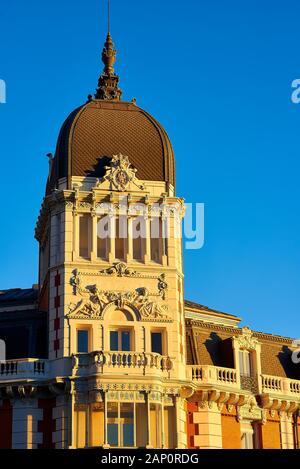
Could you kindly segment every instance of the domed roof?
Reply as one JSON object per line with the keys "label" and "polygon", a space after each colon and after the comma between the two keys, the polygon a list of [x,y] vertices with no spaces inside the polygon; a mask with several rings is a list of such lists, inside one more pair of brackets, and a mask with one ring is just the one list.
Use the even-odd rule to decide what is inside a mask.
{"label": "domed roof", "polygon": [[129,161],[137,170],[137,177],[142,180],[163,181],[170,182],[173,186],[175,182],[174,155],[171,143],[165,131],[159,123],[146,112],[133,103],[94,99],[72,112],[63,125],[58,140],[49,190],[55,187],[58,180],[62,178],[67,178],[69,182],[72,176],[103,177],[110,158],[115,155],[120,153],[129,157]]}
{"label": "domed roof", "polygon": [[115,73],[113,68],[116,58],[116,51],[110,33],[108,33],[102,54],[102,59],[105,65],[104,70],[98,81],[98,88],[93,100],[91,95],[88,102],[71,113],[62,126],[58,140],[50,177],[47,188],[47,194],[56,187],[59,179],[67,177],[67,187],[71,190],[70,183],[72,176],[91,177],[103,177],[110,160],[114,155],[122,154],[128,157],[130,162],[137,170],[137,178],[141,180],[160,181],[166,181],[175,186],[175,171],[174,154],[171,143],[164,128],[149,114],[140,108],[133,102],[125,102],[121,101],[122,92],[119,88],[119,77]]}

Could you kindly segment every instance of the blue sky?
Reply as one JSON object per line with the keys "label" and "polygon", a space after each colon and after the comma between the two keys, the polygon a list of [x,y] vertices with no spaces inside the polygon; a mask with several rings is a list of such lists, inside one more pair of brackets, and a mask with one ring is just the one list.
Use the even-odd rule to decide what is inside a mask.
{"label": "blue sky", "polygon": [[[187,2],[176,0],[112,0],[112,33],[118,49],[118,68],[125,99],[137,98],[137,103],[151,113],[166,127],[175,148],[177,165],[177,193],[189,202],[205,202],[205,245],[202,250],[185,252],[185,297],[244,318],[244,323],[256,329],[296,337],[300,336],[298,324],[300,306],[299,283],[300,278],[299,161],[299,140],[300,106],[291,102],[291,81],[300,77],[299,32],[300,3],[295,0],[191,0]],[[7,104],[0,106],[0,132],[2,223],[0,235],[0,288],[27,287],[37,281],[37,244],[32,236],[43,195],[47,171],[46,153],[54,150],[59,129],[65,117],[95,89],[102,66],[100,55],[106,32],[105,0],[59,0],[45,1],[3,0],[1,4],[0,27],[0,78],[7,82]]]}

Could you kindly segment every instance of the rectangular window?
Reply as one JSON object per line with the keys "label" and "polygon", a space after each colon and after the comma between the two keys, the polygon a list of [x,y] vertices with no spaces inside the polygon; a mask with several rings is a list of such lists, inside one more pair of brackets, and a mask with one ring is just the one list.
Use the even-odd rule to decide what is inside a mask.
{"label": "rectangular window", "polygon": [[151,335],[151,351],[158,354],[163,355],[163,336],[161,332],[152,332]]}
{"label": "rectangular window", "polygon": [[239,353],[239,357],[240,373],[242,376],[249,377],[253,376],[252,356],[251,352],[247,350],[240,350]]}
{"label": "rectangular window", "polygon": [[130,331],[121,330],[119,331],[110,331],[110,350],[113,351],[120,351],[127,352],[131,351],[131,335]]}
{"label": "rectangular window", "polygon": [[87,259],[90,257],[91,247],[91,219],[90,215],[82,215],[79,219],[79,256]]}
{"label": "rectangular window", "polygon": [[168,242],[170,230],[170,222],[169,218],[167,218],[163,220],[162,225],[162,234],[163,252],[163,256],[168,256]]}
{"label": "rectangular window", "polygon": [[151,247],[151,260],[156,263],[162,263],[163,244],[162,233],[162,222],[161,218],[157,217],[155,217],[151,220],[150,225]]}
{"label": "rectangular window", "polygon": [[119,336],[118,331],[111,331],[110,334],[110,350],[113,351],[119,351]]}
{"label": "rectangular window", "polygon": [[77,333],[77,352],[80,353],[88,353],[89,351],[89,331],[87,330],[78,330]]}
{"label": "rectangular window", "polygon": [[130,332],[128,331],[122,331],[121,334],[121,350],[124,351],[129,351],[131,350],[130,343]]}
{"label": "rectangular window", "polygon": [[108,403],[107,416],[108,421],[107,425],[107,429],[108,443],[111,447],[115,447],[119,446],[119,422],[118,407],[119,407],[117,403]]}
{"label": "rectangular window", "polygon": [[127,219],[125,216],[121,216],[116,218],[115,229],[115,257],[116,259],[124,261],[127,253],[126,254],[127,236]]}
{"label": "rectangular window", "polygon": [[107,420],[107,424],[108,444],[112,447],[134,447],[134,403],[110,403],[109,401],[108,405]]}
{"label": "rectangular window", "polygon": [[130,403],[121,403],[120,420],[120,430],[121,436],[122,446],[127,447],[134,447],[134,404]]}
{"label": "rectangular window", "polygon": [[146,233],[145,221],[143,217],[138,217],[132,221],[132,234],[133,240],[132,238],[133,248],[133,259],[138,261],[142,261],[144,257]]}
{"label": "rectangular window", "polygon": [[108,259],[109,244],[110,234],[110,225],[109,218],[107,215],[103,215],[105,216],[100,217],[97,222],[97,256],[99,259],[106,260]]}

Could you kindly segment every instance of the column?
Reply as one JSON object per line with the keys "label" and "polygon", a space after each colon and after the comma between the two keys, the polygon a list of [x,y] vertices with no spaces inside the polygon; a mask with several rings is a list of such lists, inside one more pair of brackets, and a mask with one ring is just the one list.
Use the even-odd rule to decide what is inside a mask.
{"label": "column", "polygon": [[179,396],[175,396],[175,413],[176,431],[176,447],[177,449],[180,448],[180,421],[179,423],[180,417],[179,400]]}
{"label": "column", "polygon": [[91,415],[91,405],[89,404],[87,405],[86,414],[86,448],[89,448],[90,444],[90,433]]}
{"label": "column", "polygon": [[73,211],[73,261],[76,260],[76,259],[79,254],[79,217],[77,211]]}
{"label": "column", "polygon": [[98,246],[98,242],[97,229],[98,219],[96,213],[92,213],[92,221],[91,219],[92,227],[92,238],[91,261],[93,261],[97,260],[98,254],[97,256]]}
{"label": "column", "polygon": [[104,441],[103,448],[107,449],[110,447],[108,443],[107,423],[107,402],[107,391],[103,391],[104,399]]}
{"label": "column", "polygon": [[239,351],[240,349],[239,344],[236,338],[233,338],[232,343],[233,347],[234,361],[234,367],[237,372],[237,385],[240,389],[241,384],[240,383],[240,374],[239,355]]}
{"label": "column", "polygon": [[281,439],[281,443],[282,449],[294,449],[294,444],[293,425],[292,416],[287,414],[287,412],[283,411],[279,413],[280,417],[280,425]]}
{"label": "column", "polygon": [[221,414],[220,410],[215,402],[202,402],[198,408],[198,412],[193,413],[193,422],[199,425],[199,435],[195,435],[195,445],[201,449],[222,449],[222,435]]}
{"label": "column", "polygon": [[43,444],[43,434],[38,432],[38,421],[43,421],[43,410],[38,408],[38,403],[37,399],[33,399],[19,398],[21,399],[16,399],[13,405],[13,414],[12,437],[12,449],[37,449],[39,444]]}
{"label": "column", "polygon": [[146,394],[147,406],[147,444],[146,448],[149,449],[153,448],[153,446],[151,444],[151,422],[150,403],[150,392],[147,392]]}
{"label": "column", "polygon": [[151,221],[149,215],[145,220],[145,228],[146,234],[145,245],[145,249],[144,262],[146,263],[150,261],[151,259]]}
{"label": "column", "polygon": [[71,386],[69,400],[69,411],[68,415],[69,415],[68,421],[69,433],[69,449],[74,449],[76,448],[75,435],[76,437],[75,424],[75,386],[74,381],[71,381]]}
{"label": "column", "polygon": [[164,395],[162,395],[161,412],[161,444],[162,448],[165,448],[165,427],[164,410]]}
{"label": "column", "polygon": [[129,214],[127,220],[128,225],[128,229],[127,246],[127,257],[126,261],[127,263],[131,263],[133,259],[133,219]]}
{"label": "column", "polygon": [[136,402],[133,403],[134,409],[134,447],[138,446],[137,445],[136,430],[137,419],[136,418]]}
{"label": "column", "polygon": [[109,217],[109,255],[108,257],[111,264],[115,261],[115,246],[116,226],[116,217],[114,214],[110,214]]}

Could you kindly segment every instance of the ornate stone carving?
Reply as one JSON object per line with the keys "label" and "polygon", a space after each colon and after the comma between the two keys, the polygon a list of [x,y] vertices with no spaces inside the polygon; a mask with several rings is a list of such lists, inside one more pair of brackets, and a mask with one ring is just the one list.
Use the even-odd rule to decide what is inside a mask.
{"label": "ornate stone carving", "polygon": [[132,183],[142,190],[145,189],[143,185],[137,183],[136,180],[137,180],[136,175],[137,169],[133,168],[129,160],[128,156],[122,155],[121,153],[113,156],[111,160],[110,166],[105,168],[107,172],[102,181],[98,181],[97,188],[106,180],[110,182],[111,186],[120,192],[126,191],[130,183]]}
{"label": "ornate stone carving", "polygon": [[255,377],[241,375],[240,377],[241,383],[241,389],[249,391],[253,393],[253,394],[257,394],[258,392],[258,385],[257,378]]}
{"label": "ornate stone carving", "polygon": [[76,290],[83,296],[84,293],[88,293],[89,297],[84,297],[76,304],[70,304],[67,316],[70,319],[103,319],[105,311],[109,305],[115,305],[120,309],[127,307],[131,308],[140,315],[141,320],[148,321],[172,321],[167,315],[167,305],[161,305],[151,300],[149,291],[145,288],[136,289],[135,291],[129,292],[102,291],[95,285],[85,289],[81,287],[81,283],[80,276],[77,275],[74,283]]}
{"label": "ornate stone carving", "polygon": [[240,347],[249,350],[255,350],[258,344],[259,343],[257,338],[253,337],[252,332],[248,327],[243,327],[242,330],[242,335],[238,336],[236,339]]}
{"label": "ornate stone carving", "polygon": [[166,294],[168,287],[168,285],[166,281],[166,276],[165,274],[161,274],[158,278],[158,290],[161,297],[165,300]]}
{"label": "ornate stone carving", "polygon": [[119,262],[120,263],[116,263],[111,267],[100,272],[101,274],[120,277],[137,277],[140,275],[135,271],[129,269],[125,263]]}

